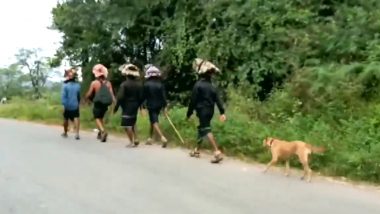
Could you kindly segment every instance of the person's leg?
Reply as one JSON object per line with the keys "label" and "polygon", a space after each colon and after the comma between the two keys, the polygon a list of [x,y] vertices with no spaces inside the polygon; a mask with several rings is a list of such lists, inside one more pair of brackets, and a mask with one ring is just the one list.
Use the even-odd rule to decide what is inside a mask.
{"label": "person's leg", "polygon": [[[148,145],[152,145],[154,134],[156,130],[157,135],[158,134],[160,133],[158,132],[157,132],[155,127],[154,125],[156,122],[158,120],[154,118],[156,118],[155,114],[155,110],[153,109],[148,109],[149,120],[150,122],[149,137],[146,143]],[[161,135],[160,136],[161,138]]]}
{"label": "person's leg", "polygon": [[97,118],[97,121],[100,131],[101,129],[100,134],[101,142],[106,142],[107,140],[108,134],[105,128],[104,121],[104,119],[103,118],[99,118],[98,120]]}
{"label": "person's leg", "polygon": [[154,124],[150,124],[149,136],[152,140],[153,138],[154,130],[153,125]]}
{"label": "person's leg", "polygon": [[134,145],[136,146],[134,143],[134,134],[133,127],[126,127],[125,130],[128,137],[128,139],[130,143],[130,145]]}
{"label": "person's leg", "polygon": [[202,111],[201,112],[199,115],[201,131],[201,137],[206,136],[208,140],[212,146],[214,150],[214,159],[211,160],[211,163],[218,163],[223,159],[221,151],[219,150],[217,142],[211,130],[211,120],[213,116],[213,110],[211,109],[206,109]]}
{"label": "person's leg", "polygon": [[207,138],[210,143],[212,146],[214,150],[214,152],[220,151],[219,150],[219,149],[215,138],[213,134],[211,133],[213,132],[209,132],[207,135]]}
{"label": "person's leg", "polygon": [[153,137],[154,130],[153,125],[154,124],[150,124],[149,131],[149,137],[146,142],[147,145],[152,145]]}
{"label": "person's leg", "polygon": [[165,137],[161,131],[159,125],[159,123],[155,122],[157,123],[155,123],[152,125],[157,134],[160,136],[161,140],[161,141],[165,141],[165,142],[167,141]]}
{"label": "person's leg", "polygon": [[132,125],[132,129],[134,136],[134,143],[136,146],[139,145],[140,142],[139,141],[136,128],[136,123],[135,125],[136,121],[136,118],[133,127]]}
{"label": "person's leg", "polygon": [[214,149],[214,159],[211,160],[211,163],[218,163],[223,160],[223,155],[221,151],[219,150],[218,145],[214,136],[211,131],[210,129],[210,131],[207,135],[208,140],[213,147]]}
{"label": "person's leg", "polygon": [[67,137],[68,136],[67,132],[68,134],[68,126],[69,124],[68,119],[65,118],[63,122],[63,126],[64,132],[62,133],[62,137]]}
{"label": "person's leg", "polygon": [[79,130],[80,132],[80,122],[79,117],[75,117],[77,118],[74,118],[74,122],[75,126],[76,138],[75,136],[76,140],[78,140],[80,139]]}
{"label": "person's leg", "polygon": [[96,118],[96,125],[98,129],[100,132],[104,132],[105,131],[103,123],[103,119],[101,118]]}
{"label": "person's leg", "polygon": [[135,123],[136,125],[136,116],[124,115],[123,114],[121,122],[121,126],[125,129],[128,139],[130,143],[128,146],[129,147],[134,147],[139,145],[139,143],[136,136]]}
{"label": "person's leg", "polygon": [[149,110],[150,121],[152,125],[151,125],[156,133],[160,136],[161,142],[164,144],[161,146],[166,147],[167,145],[167,140],[165,136],[163,134],[159,126],[159,117],[160,109],[153,109]]}
{"label": "person's leg", "polygon": [[68,134],[68,124],[69,126],[68,117],[68,111],[66,110],[64,110],[63,117],[64,118],[63,123],[63,128],[64,132],[62,133],[62,137],[66,137],[68,136],[67,132]]}
{"label": "person's leg", "polygon": [[102,131],[104,131],[104,127],[103,127],[100,114],[101,114],[100,109],[100,107],[96,104],[94,104],[93,109],[93,116],[95,120],[95,123],[98,130],[97,139],[100,140],[101,138]]}
{"label": "person's leg", "polygon": [[79,134],[80,126],[80,119],[79,121],[80,113],[78,108],[77,110],[75,110],[73,117],[74,127],[76,135],[75,138],[77,140],[81,139],[80,138]]}
{"label": "person's leg", "polygon": [[192,157],[196,157],[199,158],[200,156],[200,148],[203,141],[203,139],[204,138],[200,137],[200,133],[198,129],[198,134],[197,143],[196,147],[190,152],[190,156]]}
{"label": "person's leg", "polygon": [[204,132],[206,126],[207,128],[207,121],[205,121],[205,116],[204,118],[202,111],[200,110],[198,110],[196,111],[199,122],[199,126],[197,127],[198,135],[197,133],[197,138],[196,147],[190,152],[190,156],[199,158],[200,156],[200,151],[199,151],[204,138],[206,137],[207,133]]}
{"label": "person's leg", "polygon": [[101,142],[106,142],[107,140],[108,134],[105,127],[104,121],[104,117],[108,109],[108,107],[106,106],[100,106],[99,111],[100,109],[99,114],[97,120],[97,125],[99,129],[101,132],[100,137],[101,135]]}

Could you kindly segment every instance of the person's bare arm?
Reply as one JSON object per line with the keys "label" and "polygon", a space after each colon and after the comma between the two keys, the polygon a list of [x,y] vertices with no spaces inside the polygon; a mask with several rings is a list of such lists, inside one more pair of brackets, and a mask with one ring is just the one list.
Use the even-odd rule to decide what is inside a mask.
{"label": "person's bare arm", "polygon": [[109,89],[114,103],[116,103],[116,99],[114,93],[111,82],[109,82],[108,80],[107,85]]}
{"label": "person's bare arm", "polygon": [[94,82],[92,82],[89,89],[86,94],[85,96],[85,100],[88,101],[90,101],[90,97],[91,97],[95,88],[94,86],[95,86]]}

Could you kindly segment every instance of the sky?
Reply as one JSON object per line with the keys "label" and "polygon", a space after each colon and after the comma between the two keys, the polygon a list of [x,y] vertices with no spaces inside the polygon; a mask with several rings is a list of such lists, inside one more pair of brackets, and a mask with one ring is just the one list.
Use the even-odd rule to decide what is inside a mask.
{"label": "sky", "polygon": [[20,48],[26,48],[28,49],[41,48],[42,50],[41,56],[53,56],[56,50],[60,45],[61,37],[60,33],[56,31],[48,29],[52,22],[51,10],[56,4],[57,0],[0,0],[0,25],[1,29],[0,44],[0,67],[6,66],[15,62],[15,58],[14,56]]}

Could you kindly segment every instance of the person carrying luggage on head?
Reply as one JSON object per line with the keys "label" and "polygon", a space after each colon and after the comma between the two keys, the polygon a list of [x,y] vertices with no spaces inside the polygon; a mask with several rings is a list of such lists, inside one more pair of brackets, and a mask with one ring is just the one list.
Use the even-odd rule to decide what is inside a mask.
{"label": "person carrying luggage on head", "polygon": [[122,75],[126,76],[126,80],[120,85],[119,90],[117,96],[117,101],[114,110],[115,114],[118,110],[120,106],[122,110],[121,125],[125,130],[130,142],[130,146],[138,147],[139,141],[137,137],[135,126],[136,124],[138,111],[141,107],[143,98],[143,86],[139,79],[140,73],[138,67],[132,64],[125,64],[118,69],[121,71]]}
{"label": "person carrying luggage on head", "polygon": [[213,75],[220,72],[220,71],[215,65],[208,61],[198,58],[194,60],[193,66],[194,70],[198,73],[199,77],[193,88],[191,98],[188,109],[187,114],[187,120],[193,115],[194,109],[199,120],[197,146],[190,154],[191,157],[200,157],[199,148],[204,138],[206,138],[210,142],[213,147],[214,151],[214,157],[211,161],[211,163],[218,163],[223,160],[223,155],[219,148],[211,129],[211,121],[213,117],[214,113],[215,103],[219,109],[220,115],[220,119],[223,123],[226,119],[225,110],[217,90],[213,85],[211,80]]}
{"label": "person carrying luggage on head", "polygon": [[167,139],[162,132],[159,125],[159,116],[161,111],[164,111],[164,114],[167,114],[167,108],[166,93],[164,85],[162,82],[162,77],[160,69],[155,66],[151,64],[147,64],[149,65],[145,65],[145,78],[146,80],[144,84],[144,94],[143,92],[144,101],[148,110],[150,123],[150,128],[149,137],[146,143],[149,145],[152,144],[154,131],[160,136],[161,143],[163,148],[167,147],[168,140]]}

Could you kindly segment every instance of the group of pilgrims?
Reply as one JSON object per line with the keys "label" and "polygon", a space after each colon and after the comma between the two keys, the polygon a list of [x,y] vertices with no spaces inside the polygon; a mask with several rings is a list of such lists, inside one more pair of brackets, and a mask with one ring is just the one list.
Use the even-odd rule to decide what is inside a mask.
{"label": "group of pilgrims", "polygon": [[[95,78],[91,83],[84,98],[86,102],[93,104],[92,112],[95,120],[98,131],[97,139],[106,143],[108,134],[105,125],[104,117],[109,109],[116,114],[121,108],[121,116],[120,125],[125,131],[130,143],[127,147],[137,147],[140,143],[138,139],[136,128],[136,123],[139,111],[143,112],[147,111],[149,115],[150,125],[149,137],[146,141],[146,145],[152,145],[154,133],[158,134],[163,148],[167,147],[168,141],[166,137],[159,127],[159,117],[161,112],[167,117],[169,116],[166,92],[162,77],[162,73],[160,69],[154,65],[150,64],[144,66],[144,77],[145,81],[141,81],[140,69],[136,65],[128,63],[119,67],[119,70],[125,79],[120,86],[117,95],[115,96],[111,82],[107,79],[108,75],[108,70],[103,64],[98,64],[93,67],[92,72]],[[212,83],[212,77],[220,72],[219,68],[209,61],[200,58],[196,58],[193,63],[193,68],[198,75],[198,79],[193,88],[186,116],[189,120],[195,111],[199,121],[197,143],[195,147],[190,153],[190,157],[200,157],[200,146],[205,139],[212,145],[214,152],[211,163],[220,163],[223,159],[223,155],[219,148],[211,128],[211,121],[214,115],[215,104],[218,108],[220,113],[220,121],[224,122],[226,120],[225,111],[223,104],[217,90]],[[74,122],[75,132],[75,139],[79,140],[80,120],[80,104],[81,100],[80,91],[81,86],[77,79],[77,73],[76,69],[72,68],[65,71],[65,80],[62,89],[62,104],[64,108],[63,114],[64,120],[63,127],[64,131],[61,137],[68,138],[69,121]]]}

